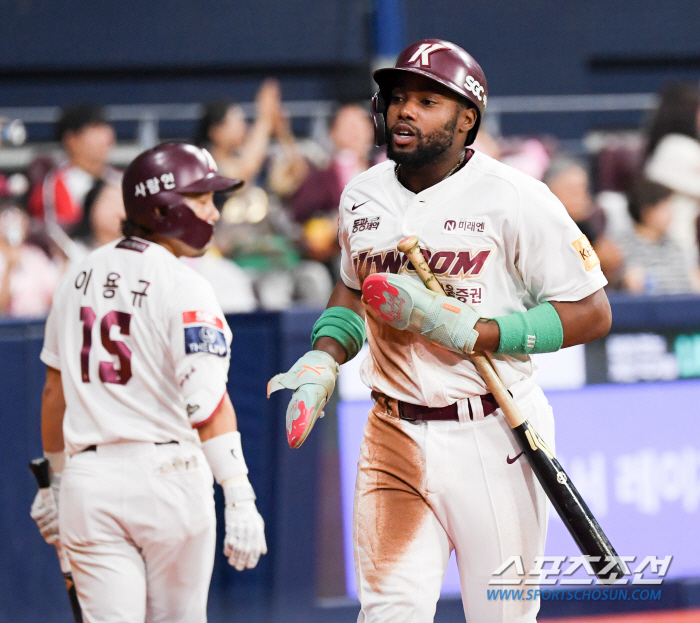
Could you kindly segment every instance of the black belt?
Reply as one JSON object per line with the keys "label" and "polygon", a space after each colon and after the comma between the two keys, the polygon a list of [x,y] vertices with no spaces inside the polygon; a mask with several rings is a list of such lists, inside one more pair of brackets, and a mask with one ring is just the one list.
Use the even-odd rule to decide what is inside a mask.
{"label": "black belt", "polygon": [[[87,447],[80,451],[81,452],[91,452],[96,451],[98,446],[96,445],[92,445]],[[155,445],[160,445],[179,444],[179,441],[173,440],[165,442],[154,442]]]}
{"label": "black belt", "polygon": [[[400,419],[413,422],[418,421],[444,421],[459,420],[458,409],[457,403],[442,407],[435,408],[398,401],[399,413]],[[484,416],[488,416],[500,407],[492,393],[480,395]],[[473,420],[473,414],[471,404],[469,403],[469,418]]]}

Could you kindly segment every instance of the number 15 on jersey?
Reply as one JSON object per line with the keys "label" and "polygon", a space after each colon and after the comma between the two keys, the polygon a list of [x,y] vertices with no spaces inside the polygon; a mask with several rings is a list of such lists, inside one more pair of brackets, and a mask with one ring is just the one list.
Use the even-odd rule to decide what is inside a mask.
{"label": "number 15 on jersey", "polygon": [[[130,336],[130,325],[132,314],[113,310],[104,315],[99,323],[101,342],[106,351],[118,359],[118,367],[115,361],[99,361],[99,378],[104,383],[125,385],[132,376],[131,367],[131,351],[123,341],[110,339],[110,331],[113,326],[118,326],[122,336]],[[92,340],[93,328],[97,319],[95,312],[91,307],[80,307],[80,320],[83,324],[83,341],[80,356],[82,382],[87,383],[91,382],[89,370],[90,353],[92,348]]]}

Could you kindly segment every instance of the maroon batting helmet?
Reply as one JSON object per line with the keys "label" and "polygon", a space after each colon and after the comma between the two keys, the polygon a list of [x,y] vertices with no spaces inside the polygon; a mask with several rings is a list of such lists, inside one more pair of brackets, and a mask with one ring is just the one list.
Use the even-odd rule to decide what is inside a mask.
{"label": "maroon batting helmet", "polygon": [[472,104],[477,111],[477,121],[466,137],[466,145],[471,144],[476,137],[487,102],[488,91],[486,79],[483,71],[475,59],[459,46],[447,41],[436,39],[424,39],[410,45],[399,55],[393,68],[383,68],[374,72],[373,77],[380,90],[372,97],[372,112],[375,128],[375,142],[378,146],[386,143],[386,113],[393,84],[401,73],[411,73],[421,75],[443,85]]}
{"label": "maroon batting helmet", "polygon": [[136,157],[126,169],[122,182],[122,190],[127,220],[151,232],[178,239],[196,249],[202,249],[209,241],[213,233],[213,225],[198,218],[183,200],[183,194],[238,189],[244,182],[217,175],[217,165],[207,150],[182,142],[167,142],[148,150]]}

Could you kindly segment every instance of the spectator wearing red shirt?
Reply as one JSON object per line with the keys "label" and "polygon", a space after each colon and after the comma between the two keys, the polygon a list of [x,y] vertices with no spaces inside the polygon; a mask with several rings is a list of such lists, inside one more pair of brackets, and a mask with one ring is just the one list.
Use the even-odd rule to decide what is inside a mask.
{"label": "spectator wearing red shirt", "polygon": [[90,105],[78,105],[64,108],[55,127],[56,140],[61,143],[65,151],[65,160],[49,171],[42,181],[35,186],[29,197],[28,208],[31,216],[48,224],[59,224],[70,236],[72,227],[81,221],[83,214],[83,202],[97,180],[103,180],[119,186],[120,180],[120,173],[108,165],[108,159],[115,142],[115,134],[103,108]]}

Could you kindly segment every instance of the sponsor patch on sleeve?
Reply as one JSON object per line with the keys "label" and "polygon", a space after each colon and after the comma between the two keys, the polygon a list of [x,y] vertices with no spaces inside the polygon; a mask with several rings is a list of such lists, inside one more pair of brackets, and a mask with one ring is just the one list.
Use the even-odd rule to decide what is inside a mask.
{"label": "sponsor patch on sleeve", "polygon": [[183,324],[199,323],[198,324],[204,323],[209,324],[223,330],[223,321],[214,314],[214,313],[206,311],[187,311],[183,313]]}
{"label": "sponsor patch on sleeve", "polygon": [[600,263],[599,259],[587,237],[584,235],[571,243],[582,260],[587,271],[589,271]]}
{"label": "sponsor patch on sleeve", "polygon": [[187,327],[184,329],[185,335],[185,351],[187,355],[201,353],[206,353],[224,357],[228,355],[228,349],[223,331],[212,328],[211,326],[202,325]]}

